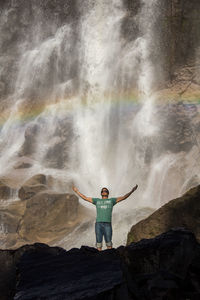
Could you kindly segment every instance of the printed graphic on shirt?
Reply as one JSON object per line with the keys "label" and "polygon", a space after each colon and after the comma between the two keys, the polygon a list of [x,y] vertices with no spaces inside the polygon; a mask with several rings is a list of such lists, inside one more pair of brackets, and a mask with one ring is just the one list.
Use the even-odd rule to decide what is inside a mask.
{"label": "printed graphic on shirt", "polygon": [[96,198],[92,198],[93,204],[96,205],[97,216],[96,221],[99,222],[111,222],[112,218],[112,211],[113,207],[117,202],[116,203],[117,198],[110,198],[106,199]]}

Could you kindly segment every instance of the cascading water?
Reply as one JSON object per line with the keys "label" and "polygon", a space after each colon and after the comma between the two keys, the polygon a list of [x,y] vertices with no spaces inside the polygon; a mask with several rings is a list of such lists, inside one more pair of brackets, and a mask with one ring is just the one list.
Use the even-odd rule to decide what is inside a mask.
{"label": "cascading water", "polygon": [[[87,196],[100,197],[101,186],[107,186],[110,191],[110,196],[119,196],[125,194],[138,182],[139,188],[129,199],[115,206],[113,215],[114,241],[115,246],[124,243],[130,226],[152,212],[152,208],[156,208],[181,193],[187,178],[187,173],[190,168],[189,163],[183,173],[181,167],[183,153],[175,154],[167,153],[157,156],[155,142],[160,138],[160,124],[155,112],[156,102],[155,91],[162,79],[162,69],[156,61],[156,57],[162,58],[162,53],[158,53],[159,41],[156,37],[156,27],[161,16],[160,0],[140,0],[138,11],[134,18],[138,28],[136,33],[130,40],[126,40],[122,33],[122,25],[127,13],[122,0],[106,0],[98,1],[88,0],[79,2],[78,22],[69,22],[60,26],[51,23],[50,33],[46,36],[46,30],[39,25],[29,32],[32,39],[28,38],[20,44],[16,80],[12,83],[13,89],[8,98],[10,105],[5,123],[0,133],[1,169],[1,177],[11,175],[21,183],[38,172],[55,177],[54,189],[59,192],[71,192],[71,181]],[[82,224],[59,243],[68,249],[86,243],[92,246],[94,239],[94,218],[86,224]],[[19,159],[26,159],[32,164],[29,169],[16,170],[15,166]],[[95,208],[90,204],[80,200],[83,204],[95,214]],[[38,18],[43,18],[39,8]],[[1,23],[7,16],[8,10],[3,17]],[[194,174],[199,171],[195,167]]]}

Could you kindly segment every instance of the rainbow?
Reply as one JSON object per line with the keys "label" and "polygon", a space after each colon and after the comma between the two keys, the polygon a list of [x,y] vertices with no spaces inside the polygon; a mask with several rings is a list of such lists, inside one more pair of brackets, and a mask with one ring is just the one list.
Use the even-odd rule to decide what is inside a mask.
{"label": "rainbow", "polygon": [[[96,96],[95,98],[83,96],[79,97],[75,95],[69,98],[52,100],[46,99],[41,100],[40,102],[31,100],[24,100],[22,104],[13,112],[8,107],[0,113],[0,128],[8,121],[17,125],[22,125],[33,120],[41,115],[48,116],[57,116],[61,117],[80,108],[94,107],[99,104],[104,105],[110,105],[113,107],[120,104],[124,106],[125,110],[127,110],[131,107],[135,106],[136,107],[141,106],[142,101],[141,100],[142,96],[135,90],[130,91],[114,93],[106,93],[102,96]],[[182,95],[171,89],[165,89],[154,93],[153,98],[155,99],[154,104],[160,106],[158,105],[173,104],[178,103],[183,104],[189,107],[192,105],[200,105],[200,89],[192,92],[188,93]],[[145,95],[146,100],[149,99]]]}

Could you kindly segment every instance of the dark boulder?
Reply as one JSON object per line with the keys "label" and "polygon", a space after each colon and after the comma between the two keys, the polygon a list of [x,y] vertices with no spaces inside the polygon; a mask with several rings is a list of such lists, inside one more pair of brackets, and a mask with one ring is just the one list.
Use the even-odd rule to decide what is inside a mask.
{"label": "dark boulder", "polygon": [[178,228],[169,231],[152,239],[144,239],[139,242],[130,244],[130,246],[124,248],[122,252],[123,259],[124,273],[127,279],[133,299],[198,299],[200,296],[200,246],[197,242],[193,233],[184,229]]}
{"label": "dark boulder", "polygon": [[2,300],[10,299],[21,300],[25,299],[72,300],[84,299],[91,300],[149,300],[172,300],[199,299],[200,295],[200,246],[197,242],[193,233],[189,231],[179,228],[167,232],[153,239],[143,240],[137,243],[133,243],[127,247],[122,246],[116,249],[106,250],[100,252],[93,248],[84,246],[66,251],[57,247],[50,247],[44,244],[25,245],[17,250],[1,250],[0,255],[1,281],[2,290],[1,297]]}

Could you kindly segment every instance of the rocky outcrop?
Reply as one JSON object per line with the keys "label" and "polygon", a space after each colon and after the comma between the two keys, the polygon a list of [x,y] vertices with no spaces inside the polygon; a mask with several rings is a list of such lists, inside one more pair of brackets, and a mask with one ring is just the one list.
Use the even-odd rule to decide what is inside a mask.
{"label": "rocky outcrop", "polygon": [[46,182],[47,184],[46,177],[46,176],[42,174],[37,174],[24,183],[23,185],[19,190],[18,195],[21,200],[26,200],[32,197],[38,193],[48,189],[47,188]]}
{"label": "rocky outcrop", "polygon": [[72,121],[70,117],[65,117],[57,123],[57,125],[53,133],[49,142],[48,149],[45,156],[44,155],[43,163],[46,167],[62,169],[67,167],[67,164],[69,160],[69,155],[73,139],[73,130]]}
{"label": "rocky outcrop", "polygon": [[37,174],[28,179],[18,191],[20,200],[9,203],[6,205],[1,205],[0,212],[0,224],[1,228],[0,235],[0,246],[4,248],[15,248],[25,244],[25,243],[42,242],[51,244],[64,237],[83,221],[87,221],[91,214],[79,204],[78,198],[75,194],[56,192],[53,188],[55,179],[51,176],[47,176],[43,174]]}
{"label": "rocky outcrop", "polygon": [[13,299],[17,300],[30,299],[41,299],[56,300],[60,299],[73,300],[84,299],[90,300],[94,299],[107,300],[134,300],[153,300],[158,299],[162,300],[191,299],[198,299],[200,296],[200,247],[192,233],[188,231],[179,229],[170,231],[150,240],[143,240],[125,247],[122,246],[116,249],[106,250],[100,252],[93,248],[82,246],[80,249],[74,248],[68,251],[55,247],[51,248],[44,244],[26,245],[14,251],[5,250],[0,252],[0,267],[3,272],[1,272],[1,300]]}
{"label": "rocky outcrop", "polygon": [[11,187],[10,187],[4,183],[5,182],[0,181],[0,199],[7,200],[5,199],[9,199],[10,195],[11,197],[12,191]]}
{"label": "rocky outcrop", "polygon": [[18,231],[19,225],[22,219],[24,213],[26,209],[26,202],[22,201],[16,201],[7,205],[1,206],[0,211],[0,247],[3,248],[11,248],[15,246],[18,247],[26,243],[26,242],[22,240],[19,236]]}
{"label": "rocky outcrop", "polygon": [[14,201],[14,202],[4,206],[1,205],[0,212],[0,247],[4,249],[15,249],[20,246],[29,243],[40,242],[47,243],[51,245],[61,240],[83,222],[91,220],[91,214],[88,209],[79,204],[78,199],[74,194],[64,193],[57,193],[47,189],[45,192],[41,192],[30,198],[25,201],[24,200]]}
{"label": "rocky outcrop", "polygon": [[65,194],[56,193],[52,191],[46,191],[41,193],[40,193],[31,198],[27,200],[26,205],[26,209],[18,229],[18,232],[21,238],[25,240],[30,241],[50,242],[64,236],[79,223],[78,212],[78,198],[77,196],[65,193]]}
{"label": "rocky outcrop", "polygon": [[32,125],[31,123],[26,129],[24,133],[24,142],[18,154],[20,158],[21,157],[26,156],[31,156],[35,151],[37,141],[37,137],[40,129],[38,125],[36,124]]}
{"label": "rocky outcrop", "polygon": [[19,158],[18,157],[17,161],[14,166],[14,169],[24,169],[31,168],[34,163],[34,160],[31,159],[25,156],[23,156]]}
{"label": "rocky outcrop", "polygon": [[174,227],[184,227],[194,232],[196,237],[200,242],[200,223],[199,219],[200,203],[200,185],[191,189],[182,196],[169,202],[156,211],[151,215],[147,218],[141,221],[132,227],[129,233],[128,232],[127,244],[138,241],[142,239],[155,237],[155,236],[164,232]]}

